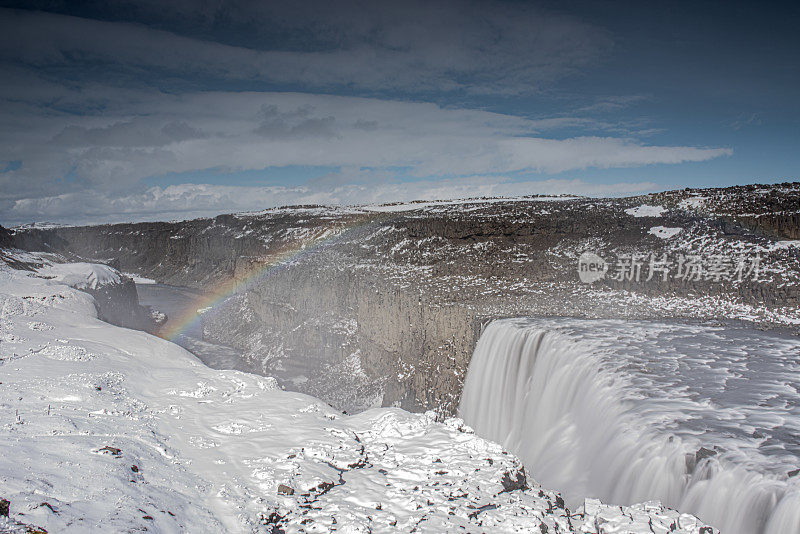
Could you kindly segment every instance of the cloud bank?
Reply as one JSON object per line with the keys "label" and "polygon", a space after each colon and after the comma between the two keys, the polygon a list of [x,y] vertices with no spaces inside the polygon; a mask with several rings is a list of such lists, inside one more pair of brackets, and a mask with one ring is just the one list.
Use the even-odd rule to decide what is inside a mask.
{"label": "cloud bank", "polygon": [[[634,140],[605,136],[588,136],[559,139],[542,137],[543,125],[535,120],[476,110],[446,109],[433,104],[294,93],[200,93],[173,95],[159,93],[119,95],[99,89],[81,95],[83,103],[95,98],[114,112],[86,115],[62,114],[54,116],[50,110],[20,113],[26,120],[24,139],[16,128],[0,129],[0,161],[21,162],[19,167],[0,173],[1,197],[13,216],[5,215],[7,221],[46,203],[22,200],[82,193],[90,202],[92,192],[123,199],[148,178],[189,174],[210,169],[227,174],[300,166],[369,169],[376,175],[402,176],[411,180],[517,173],[556,174],[593,167],[606,168],[703,161],[730,154],[730,149],[647,145]],[[13,122],[17,106],[8,108],[6,122]],[[102,202],[112,214],[113,202]]]}
{"label": "cloud bank", "polygon": [[581,180],[555,179],[536,181],[517,181],[506,178],[476,176],[430,181],[384,183],[377,187],[372,184],[346,184],[322,189],[308,186],[287,187],[283,186],[260,187],[199,184],[183,184],[164,187],[152,187],[145,191],[122,196],[96,191],[92,191],[16,201],[6,215],[8,225],[25,224],[33,221],[78,224],[188,219],[213,216],[221,213],[258,211],[278,206],[311,204],[348,206],[418,200],[442,200],[487,197],[515,197],[533,194],[607,195],[637,194],[657,189],[657,184],[650,182],[604,184],[591,184]]}
{"label": "cloud bank", "polygon": [[273,2],[202,3],[194,2],[110,2],[107,15],[112,16],[122,9],[152,26],[139,23],[92,19],[35,11],[0,9],[0,57],[25,63],[41,69],[102,65],[107,71],[130,74],[153,69],[185,78],[272,82],[314,88],[346,87],[367,90],[417,91],[530,92],[542,83],[562,77],[607,54],[613,43],[604,29],[517,2],[497,2],[490,6],[479,1],[409,1],[401,3],[347,1],[341,2],[309,1],[290,4]]}
{"label": "cloud bank", "polygon": [[707,161],[732,154],[729,148],[644,143],[648,122],[598,118],[643,100],[638,96],[609,96],[574,112],[496,113],[465,104],[460,97],[524,98],[533,103],[543,88],[602,60],[614,46],[609,32],[580,20],[518,2],[422,1],[401,4],[309,1],[291,5],[268,2],[112,1],[81,8],[65,3],[33,0],[26,10],[0,8],[0,204],[0,223],[12,224],[41,220],[64,222],[192,217],[228,211],[255,210],[291,203],[354,204],[400,200],[562,192],[580,194],[634,193],[659,188],[648,181],[594,185],[573,178],[582,171]]}

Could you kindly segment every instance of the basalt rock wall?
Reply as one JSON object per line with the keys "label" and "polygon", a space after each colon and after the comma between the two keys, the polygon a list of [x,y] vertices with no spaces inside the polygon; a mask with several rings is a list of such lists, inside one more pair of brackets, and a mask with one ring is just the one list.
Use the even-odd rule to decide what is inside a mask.
{"label": "basalt rock wall", "polygon": [[[292,378],[293,388],[319,397],[345,410],[360,410],[377,403],[415,410],[435,408],[452,413],[457,405],[464,376],[482,324],[492,317],[531,315],[645,318],[673,317],[750,318],[765,322],[796,313],[800,296],[800,256],[795,248],[779,246],[768,233],[741,222],[746,211],[735,209],[738,201],[761,220],[779,219],[781,237],[797,231],[796,215],[785,215],[799,189],[788,186],[769,196],[744,189],[679,192],[632,198],[470,203],[394,213],[300,207],[251,216],[227,216],[176,223],[147,223],[90,227],[17,230],[18,247],[55,251],[84,259],[114,262],[123,271],[134,272],[166,283],[208,290],[233,280],[242,282],[235,295],[203,316],[206,339],[240,348],[250,371]],[[766,281],[648,280],[603,279],[590,286],[578,281],[577,262],[581,252],[593,252],[611,261],[625,254],[675,257],[705,251],[722,256],[755,250],[764,255]],[[657,204],[667,208],[661,215],[636,217],[625,211],[643,204]],[[706,211],[681,207],[692,198],[707,198]],[[664,239],[652,234],[657,227],[677,229],[675,238]],[[770,200],[760,208],[758,198]]]}

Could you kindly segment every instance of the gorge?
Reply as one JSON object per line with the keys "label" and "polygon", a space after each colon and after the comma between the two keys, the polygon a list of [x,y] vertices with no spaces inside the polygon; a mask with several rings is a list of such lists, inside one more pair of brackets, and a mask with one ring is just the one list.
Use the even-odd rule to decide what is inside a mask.
{"label": "gorge", "polygon": [[[800,254],[792,220],[800,203],[799,183],[710,190],[688,190],[617,199],[542,197],[351,207],[299,206],[181,222],[123,224],[87,227],[19,227],[11,235],[16,248],[47,253],[64,261],[98,261],[158,283],[138,285],[139,301],[169,315],[159,334],[190,350],[209,366],[274,377],[284,389],[309,394],[346,413],[356,414],[375,407],[398,407],[414,412],[433,410],[442,418],[457,414],[481,436],[496,441],[520,457],[535,480],[561,492],[573,510],[588,496],[623,505],[655,499],[733,534],[789,532],[798,527],[798,384],[792,376],[797,350]],[[654,258],[667,258],[672,266],[696,256],[727,258],[742,269],[738,277],[714,276],[711,263],[695,277],[653,275]],[[609,274],[587,284],[579,275],[579,263],[586,253],[607,260]],[[639,258],[640,275],[612,275],[627,258]]]}

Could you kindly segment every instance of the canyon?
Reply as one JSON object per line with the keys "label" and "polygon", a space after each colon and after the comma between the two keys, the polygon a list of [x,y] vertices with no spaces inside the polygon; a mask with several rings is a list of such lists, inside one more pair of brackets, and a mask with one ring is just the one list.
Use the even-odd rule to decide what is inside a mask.
{"label": "canyon", "polygon": [[[436,410],[444,414],[455,414],[469,362],[483,326],[494,318],[520,316],[569,316],[589,318],[658,318],[687,317],[712,320],[745,319],[764,329],[779,325],[797,329],[800,297],[800,257],[796,242],[800,183],[667,192],[630,198],[528,197],[350,207],[298,206],[178,222],[139,223],[81,227],[35,226],[14,229],[12,237],[17,248],[52,252],[72,261],[96,261],[167,284],[192,288],[213,297],[213,307],[202,315],[203,338],[239,350],[246,370],[267,375],[302,368],[293,387],[351,413],[373,406],[396,406],[413,411]],[[729,280],[709,275],[711,267],[691,278],[646,276],[651,258],[668,258],[673,263],[699,254],[758,263],[756,275]],[[578,263],[582,253],[593,253],[620,267],[625,258],[639,258],[641,276],[607,276],[588,285],[579,280]]]}

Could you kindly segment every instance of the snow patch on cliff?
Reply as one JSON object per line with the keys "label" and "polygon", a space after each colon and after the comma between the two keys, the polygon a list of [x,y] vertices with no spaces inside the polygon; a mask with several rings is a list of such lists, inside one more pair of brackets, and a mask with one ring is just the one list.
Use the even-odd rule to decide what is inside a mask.
{"label": "snow patch on cliff", "polygon": [[89,263],[54,263],[47,266],[40,271],[43,275],[51,277],[55,280],[77,289],[97,289],[102,286],[120,284],[122,280],[119,272],[109,266]]}
{"label": "snow patch on cliff", "polygon": [[650,228],[649,233],[661,239],[668,239],[675,236],[681,232],[683,228],[675,227],[677,228],[660,226],[655,226]]}
{"label": "snow patch on cliff", "polygon": [[668,210],[662,206],[641,205],[636,207],[626,209],[625,213],[634,217],[660,217]]}

